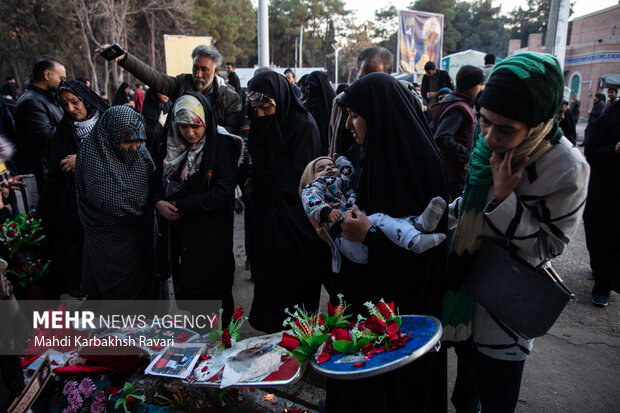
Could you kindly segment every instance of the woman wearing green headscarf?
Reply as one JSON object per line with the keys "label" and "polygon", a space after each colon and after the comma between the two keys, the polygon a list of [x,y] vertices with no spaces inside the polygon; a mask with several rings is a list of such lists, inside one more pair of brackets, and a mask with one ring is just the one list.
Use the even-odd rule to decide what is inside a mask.
{"label": "woman wearing green headscarf", "polygon": [[[548,244],[547,256],[556,257],[562,253],[578,225],[586,196],[589,168],[583,157],[562,134],[554,118],[562,100],[564,78],[558,61],[552,55],[527,52],[511,56],[495,66],[478,101],[480,118],[463,195],[451,207],[458,205],[458,223],[452,246],[453,273],[460,268],[465,275],[480,247],[480,236],[509,241],[516,247],[518,255],[534,265],[541,263],[538,236],[544,233]],[[505,326],[500,326],[483,307],[470,301],[460,291],[451,297],[460,307],[444,305],[445,333],[456,341],[470,338],[457,346],[458,364],[456,382],[452,400],[458,412],[514,412],[517,403],[524,364],[534,341],[523,338]]]}

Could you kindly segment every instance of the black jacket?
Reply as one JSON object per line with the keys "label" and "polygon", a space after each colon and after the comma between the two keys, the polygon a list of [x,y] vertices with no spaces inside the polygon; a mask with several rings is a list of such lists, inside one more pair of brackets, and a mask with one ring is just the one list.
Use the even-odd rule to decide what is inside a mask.
{"label": "black jacket", "polygon": [[[183,294],[212,294],[216,296],[230,290],[232,286],[234,271],[233,242],[233,213],[234,191],[237,184],[238,165],[242,144],[240,138],[226,134],[217,133],[214,139],[205,144],[205,152],[199,172],[189,178],[182,189],[167,200],[174,200],[178,209],[183,215],[180,220],[169,223],[161,217],[162,236],[158,241],[158,270],[159,274],[171,273],[175,276],[174,280],[175,292]],[[155,161],[157,167],[151,190],[151,200],[154,205],[158,200],[166,200],[162,183],[164,153],[160,153]],[[197,93],[191,93],[205,104],[207,98]],[[167,257],[172,258],[169,263]]]}
{"label": "black jacket", "polygon": [[50,159],[52,148],[52,138],[63,115],[63,111],[57,103],[56,95],[31,84],[18,101],[16,109],[17,153],[17,166],[20,173],[35,173],[38,187],[41,189],[49,171]]}
{"label": "black jacket", "polygon": [[435,76],[439,76],[439,83],[437,89],[431,90],[430,85],[430,81],[429,77],[425,75],[422,80],[421,89],[422,97],[427,99],[428,103],[432,105],[437,101],[437,97],[430,99],[427,98],[427,92],[436,92],[442,88],[447,87],[454,91],[455,88],[449,75],[447,71],[441,70],[437,70]]}

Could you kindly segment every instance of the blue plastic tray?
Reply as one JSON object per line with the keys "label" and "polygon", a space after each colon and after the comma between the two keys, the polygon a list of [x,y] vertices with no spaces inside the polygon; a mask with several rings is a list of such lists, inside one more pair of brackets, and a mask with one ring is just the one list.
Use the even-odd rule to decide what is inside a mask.
{"label": "blue plastic tray", "polygon": [[[406,315],[402,317],[401,331],[405,334],[411,332],[411,336],[403,348],[373,355],[370,359],[366,359],[362,354],[355,355],[333,354],[328,361],[318,364],[315,359],[310,360],[312,367],[321,374],[335,379],[359,379],[373,376],[394,370],[415,360],[433,348],[438,347],[442,332],[441,322],[436,318],[431,316],[415,315]],[[359,367],[353,365],[359,361],[365,361],[365,364]]]}

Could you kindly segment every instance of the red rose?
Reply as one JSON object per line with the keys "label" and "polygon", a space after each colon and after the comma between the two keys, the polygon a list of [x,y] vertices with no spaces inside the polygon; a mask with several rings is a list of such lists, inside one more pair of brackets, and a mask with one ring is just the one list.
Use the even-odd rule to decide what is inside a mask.
{"label": "red rose", "polygon": [[228,328],[225,328],[222,333],[221,336],[221,341],[225,348],[230,348],[232,344],[231,343],[231,336],[229,331]]}
{"label": "red rose", "polygon": [[116,387],[110,386],[109,391],[110,389],[110,395],[114,397],[118,394],[119,390],[119,387]]}
{"label": "red rose", "polygon": [[243,308],[242,307],[238,307],[240,308],[237,308],[232,317],[234,320],[238,320],[243,316],[244,312]]}
{"label": "red rose", "polygon": [[344,311],[344,305],[340,304],[334,307],[329,300],[327,304],[328,308],[328,316],[331,317],[335,315],[339,317],[341,317]]}
{"label": "red rose", "polygon": [[9,228],[14,229],[18,226],[17,225],[15,222],[13,222],[9,224]]}
{"label": "red rose", "polygon": [[14,237],[16,234],[16,232],[11,230],[10,229],[7,233],[8,236],[10,237]]}
{"label": "red rose", "polygon": [[394,303],[392,302],[388,304],[387,304],[383,302],[377,302],[376,307],[384,319],[388,319],[391,318],[394,312]]}
{"label": "red rose", "polygon": [[188,340],[189,336],[190,335],[186,332],[181,332],[177,337],[176,341],[182,343]]}
{"label": "red rose", "polygon": [[288,351],[292,351],[299,346],[299,342],[297,338],[296,337],[285,332],[284,331],[282,340],[278,345],[288,350]]}
{"label": "red rose", "polygon": [[344,340],[351,341],[352,339],[348,331],[342,328],[334,328],[331,332],[331,334],[334,338],[335,341],[340,340]]}
{"label": "red rose", "polygon": [[386,326],[385,322],[375,315],[373,313],[365,322],[365,326],[374,333],[377,334],[383,334],[385,330]]}
{"label": "red rose", "polygon": [[131,410],[132,409],[138,405],[138,399],[132,396],[129,396],[125,398],[127,409]]}
{"label": "red rose", "polygon": [[397,333],[399,329],[399,328],[398,324],[394,321],[392,319],[387,325],[387,334],[389,335],[393,335]]}
{"label": "red rose", "polygon": [[317,360],[318,365],[319,364],[323,363],[331,358],[330,354],[325,352],[324,352],[320,354]]}

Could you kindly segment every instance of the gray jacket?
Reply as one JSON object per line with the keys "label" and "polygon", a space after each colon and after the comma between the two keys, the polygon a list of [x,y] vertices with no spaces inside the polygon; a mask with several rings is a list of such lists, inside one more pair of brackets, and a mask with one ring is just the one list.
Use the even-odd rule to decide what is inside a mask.
{"label": "gray jacket", "polygon": [[[173,101],[188,91],[197,91],[194,83],[192,74],[181,74],[174,77],[158,72],[129,53],[126,53],[126,55],[119,63],[119,65],[150,87],[154,88],[159,92],[167,96]],[[225,127],[227,131],[233,134],[238,134],[242,118],[241,111],[241,102],[239,96],[231,86],[227,85],[223,79],[216,75],[213,84],[213,92],[216,96],[214,108],[216,119],[219,125]]]}

